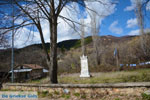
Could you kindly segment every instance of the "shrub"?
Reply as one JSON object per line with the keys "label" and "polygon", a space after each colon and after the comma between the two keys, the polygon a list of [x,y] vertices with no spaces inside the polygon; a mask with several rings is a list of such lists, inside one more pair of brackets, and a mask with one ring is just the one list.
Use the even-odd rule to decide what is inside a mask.
{"label": "shrub", "polygon": [[142,95],[142,99],[145,100],[150,100],[150,95],[149,95],[145,93],[140,94]]}

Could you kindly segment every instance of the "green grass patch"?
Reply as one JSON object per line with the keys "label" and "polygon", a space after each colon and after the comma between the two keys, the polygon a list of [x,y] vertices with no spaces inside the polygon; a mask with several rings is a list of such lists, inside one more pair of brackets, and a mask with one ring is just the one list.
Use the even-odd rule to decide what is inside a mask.
{"label": "green grass patch", "polygon": [[38,95],[41,97],[45,97],[50,93],[48,91],[44,91],[42,92],[38,92]]}
{"label": "green grass patch", "polygon": [[80,97],[80,93],[74,93],[74,96],[79,97]]}
{"label": "green grass patch", "polygon": [[47,91],[42,91],[44,92],[38,92],[38,96],[43,98],[46,97],[52,97],[53,95]]}
{"label": "green grass patch", "polygon": [[62,94],[62,96],[60,97],[67,99],[71,98],[70,97],[70,94]]}
{"label": "green grass patch", "polygon": [[143,100],[150,100],[150,95],[143,93],[141,95]]}
{"label": "green grass patch", "polygon": [[99,73],[93,74],[93,77],[87,78],[80,78],[79,75],[74,76],[73,74],[73,76],[69,75],[59,77],[59,83],[65,83],[80,84],[90,84],[105,83],[113,83],[128,82],[149,82],[150,80],[150,76],[149,78],[150,74],[150,69],[139,69],[141,70],[127,71],[115,72]]}
{"label": "green grass patch", "polygon": [[54,94],[59,95],[60,93],[58,91],[54,91]]}
{"label": "green grass patch", "polygon": [[[0,91],[11,91],[9,90],[11,89],[1,89]],[[11,90],[12,91],[19,91],[17,90]],[[24,90],[19,90],[21,91],[22,91]]]}
{"label": "green grass patch", "polygon": [[[148,69],[141,69],[129,71],[125,71],[111,72],[104,72],[92,73],[92,76],[94,77],[86,78],[81,78],[79,77],[80,73],[73,75],[75,74],[68,74],[60,76],[58,76],[58,79],[59,83],[70,84],[90,84],[107,83],[112,83],[129,82],[150,82],[150,69],[146,68]],[[49,83],[49,78],[44,78],[42,79],[30,81],[27,83],[30,83],[45,84]]]}
{"label": "green grass patch", "polygon": [[84,93],[85,94],[81,94],[81,98],[84,99],[86,99],[86,94]]}
{"label": "green grass patch", "polygon": [[49,78],[47,77],[45,77],[45,78],[33,80],[28,81],[27,83],[35,83],[39,84],[48,83],[49,82]]}
{"label": "green grass patch", "polygon": [[121,100],[118,98],[114,99],[117,100]]}

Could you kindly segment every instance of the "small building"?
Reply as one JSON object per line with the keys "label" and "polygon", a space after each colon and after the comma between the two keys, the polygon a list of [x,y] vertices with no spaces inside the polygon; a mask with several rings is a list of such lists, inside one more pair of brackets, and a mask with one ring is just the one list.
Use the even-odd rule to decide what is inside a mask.
{"label": "small building", "polygon": [[[33,79],[37,79],[43,77],[44,76],[43,67],[40,66],[36,64],[21,64],[23,65],[19,65],[14,68],[14,80],[18,82],[21,82]],[[12,73],[12,71],[8,72],[11,73]]]}

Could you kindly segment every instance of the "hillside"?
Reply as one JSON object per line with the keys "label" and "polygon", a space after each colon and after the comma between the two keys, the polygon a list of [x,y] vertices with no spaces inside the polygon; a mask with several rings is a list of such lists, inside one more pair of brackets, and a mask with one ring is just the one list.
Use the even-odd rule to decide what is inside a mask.
{"label": "hillside", "polygon": [[[68,40],[60,42],[56,45],[58,45],[58,48],[64,48],[68,50],[73,47],[74,47],[74,44],[75,46],[78,41],[78,39],[74,39],[72,40]],[[30,45],[26,47],[19,49],[21,50],[29,48],[33,48],[34,47],[42,49],[42,44],[32,44],[34,45]],[[46,43],[46,48],[49,49],[50,47],[50,43]]]}
{"label": "hillside", "polygon": [[[136,36],[129,36],[117,37],[109,35],[107,36],[102,36],[101,38],[103,43],[106,44],[113,43],[122,42],[130,40]],[[58,48],[63,48],[69,50],[72,48],[77,48],[81,46],[81,42],[80,39],[74,39],[70,40],[67,40],[60,42],[57,44]],[[30,45],[20,49],[18,50],[24,50],[28,48],[35,48],[33,47],[42,49],[42,44],[32,44],[34,45]],[[88,37],[86,37],[85,40],[85,44],[88,44],[92,42],[92,37],[90,36]],[[46,43],[46,48],[49,49],[50,45],[49,43]]]}
{"label": "hillside", "polygon": [[[81,46],[81,44],[80,46],[81,42],[80,39],[73,39],[71,40],[67,40],[60,42],[57,44],[58,48],[63,48],[67,50],[70,50],[72,48],[77,48]],[[33,47],[42,49],[42,44],[33,44],[35,45],[30,45],[26,47],[20,49],[20,50],[24,50],[30,48],[35,48]],[[86,45],[87,44],[92,42],[92,37],[86,37],[85,40]],[[50,47],[50,43],[46,43],[46,48],[49,49]]]}
{"label": "hillside", "polygon": [[[36,64],[34,63],[41,65],[45,67],[47,67],[45,60],[45,56],[42,49],[42,45],[40,44],[35,44],[23,48],[17,49],[15,49],[15,54],[14,52],[15,58],[15,64],[25,64],[23,63],[30,64]],[[61,48],[59,49],[58,50],[58,54],[63,61],[66,62],[66,58],[68,55],[77,56],[73,58],[75,59],[79,59],[79,58],[81,51],[81,44],[80,46],[81,41],[79,39],[75,39],[73,40],[69,40],[63,41],[58,43],[58,48]],[[101,42],[105,48],[107,46],[109,47],[113,44],[118,44],[123,43],[129,41],[130,41],[136,36],[132,36],[116,37],[112,36],[108,35],[109,36],[103,36],[100,38]],[[8,70],[10,69],[11,55],[11,49],[6,49],[8,50],[0,50],[0,70]],[[86,48],[89,56],[92,55],[93,55],[92,52],[93,48],[92,43],[92,37],[87,37],[85,40]],[[70,63],[73,66],[77,66],[79,63],[77,65],[72,61],[71,60],[69,64],[64,64],[64,66],[62,67],[70,66]],[[46,43],[46,46],[48,50],[49,48],[49,43]],[[68,68],[64,68],[63,70],[69,70]],[[77,62],[79,60],[75,61]],[[76,54],[77,53],[79,54]],[[68,61],[68,58],[67,59]]]}

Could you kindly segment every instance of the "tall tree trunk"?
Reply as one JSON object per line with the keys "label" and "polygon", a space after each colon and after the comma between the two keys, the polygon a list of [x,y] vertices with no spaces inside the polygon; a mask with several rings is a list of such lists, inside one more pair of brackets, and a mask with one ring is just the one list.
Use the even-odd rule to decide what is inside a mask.
{"label": "tall tree trunk", "polygon": [[120,71],[120,67],[119,56],[119,49],[117,49],[116,58],[116,64],[118,71]]}
{"label": "tall tree trunk", "polygon": [[84,23],[84,19],[82,19],[80,20],[81,24],[81,34],[80,32],[81,42],[82,52],[82,56],[83,54],[85,57],[86,53],[85,40],[85,32]]}
{"label": "tall tree trunk", "polygon": [[100,57],[100,52],[101,44],[99,40],[99,35],[98,35],[100,31],[99,17],[98,17],[96,13],[93,12],[91,16],[91,23],[92,27],[91,25],[92,31],[91,29],[92,33],[93,47],[94,48],[95,60],[96,66],[100,65],[101,64]]}
{"label": "tall tree trunk", "polygon": [[85,42],[84,35],[83,34],[85,33],[82,34],[80,34],[84,36],[81,36],[81,41],[82,51],[82,55],[84,55],[85,57],[86,53]]}
{"label": "tall tree trunk", "polygon": [[98,44],[97,44],[96,48],[95,46],[96,58],[96,62],[97,66],[101,64],[100,60],[100,56],[98,46],[97,48]]}
{"label": "tall tree trunk", "polygon": [[97,66],[101,64],[100,58],[100,54],[99,51],[100,53],[99,49],[100,50],[98,46],[102,47],[101,46],[101,43],[99,43],[99,39],[97,38],[99,38],[97,34],[97,37],[94,33],[92,37],[93,42],[93,46],[96,59],[95,58],[96,63],[96,67]]}
{"label": "tall tree trunk", "polygon": [[142,8],[142,2],[138,0],[136,2],[136,7],[135,11],[137,18],[138,24],[140,31],[140,37],[141,49],[142,49],[144,54],[147,55],[146,50],[146,38],[147,40],[146,36],[147,36],[144,31],[144,18]]}
{"label": "tall tree trunk", "polygon": [[50,47],[50,67],[49,65],[50,69],[49,67],[50,75],[50,82],[53,83],[58,83],[57,76],[57,66],[58,68],[57,61],[57,17],[55,16],[54,15],[50,21],[50,33],[51,31],[50,36],[50,42],[51,40]]}

